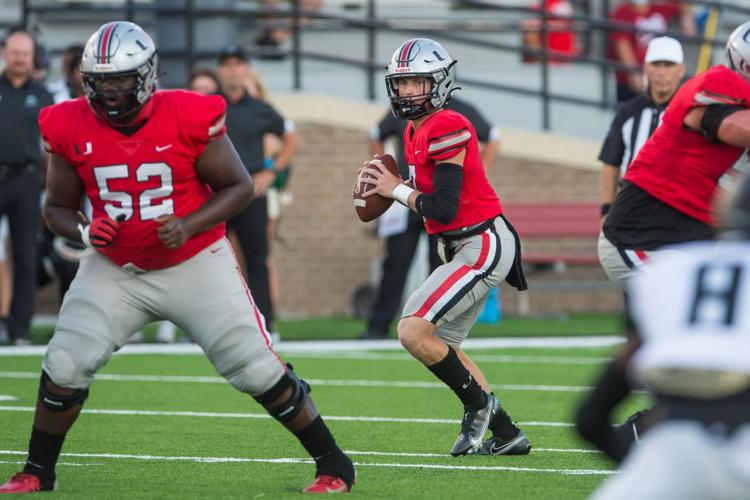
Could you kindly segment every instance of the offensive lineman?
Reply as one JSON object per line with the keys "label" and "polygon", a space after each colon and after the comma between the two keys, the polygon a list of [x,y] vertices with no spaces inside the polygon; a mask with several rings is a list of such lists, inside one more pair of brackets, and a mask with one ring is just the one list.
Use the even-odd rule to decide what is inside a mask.
{"label": "offensive lineman", "polygon": [[722,240],[718,242],[697,242],[679,245],[679,253],[659,257],[634,276],[629,284],[630,312],[635,328],[628,345],[608,367],[579,411],[577,421],[580,433],[619,463],[628,451],[628,445],[609,425],[611,410],[627,396],[635,384],[646,385],[653,393],[657,403],[646,418],[652,421],[650,430],[623,462],[620,473],[604,484],[591,498],[612,500],[639,499],[750,499],[750,175],[740,185],[724,221]]}
{"label": "offensive lineman", "polygon": [[[53,490],[56,482],[55,468],[66,434],[80,413],[95,372],[144,325],[158,319],[168,319],[187,331],[204,351],[218,372],[239,390],[252,396],[299,439],[316,464],[316,481],[304,491],[315,493],[348,492],[354,480],[354,465],[338,446],[308,395],[309,387],[274,353],[263,320],[241,275],[225,234],[224,222],[252,201],[253,185],[225,132],[225,100],[184,91],[156,91],[157,59],[154,42],[138,25],[117,20],[104,25],[95,32],[85,46],[81,66],[86,96],[43,109],[38,120],[50,158],[44,215],[51,230],[70,240],[81,242],[97,250],[82,259],[80,268],[64,300],[55,332],[45,354],[27,464],[0,489],[3,494]],[[86,221],[79,212],[83,193],[92,201],[93,221]]]}
{"label": "offensive lineman", "polygon": [[[387,69],[385,81],[393,113],[397,118],[410,120],[404,132],[405,160],[409,166],[410,178],[406,183],[393,175],[380,163],[373,172],[375,186],[363,196],[378,194],[398,201],[423,217],[428,234],[440,236],[448,262],[436,269],[408,300],[397,329],[401,344],[459,397],[464,407],[461,431],[450,452],[454,456],[469,454],[528,454],[532,446],[522,430],[516,427],[493,394],[483,373],[460,348],[486,301],[488,292],[504,279],[521,291],[527,287],[520,262],[520,244],[514,229],[504,217],[501,203],[486,177],[474,128],[464,116],[444,108],[455,89],[455,61],[441,45],[429,39],[418,38],[405,41],[395,52]],[[489,427],[494,435],[483,443],[482,438]]]}
{"label": "offensive lineman", "polygon": [[621,283],[648,260],[649,255],[667,245],[714,238],[715,220],[711,210],[711,203],[720,179],[739,161],[745,161],[746,149],[750,147],[749,123],[744,112],[750,104],[750,21],[736,29],[728,39],[726,51],[729,66],[717,65],[691,78],[676,92],[663,116],[662,123],[642,148],[623,178],[623,187],[618,193],[604,223],[598,246],[601,263],[611,280]]}

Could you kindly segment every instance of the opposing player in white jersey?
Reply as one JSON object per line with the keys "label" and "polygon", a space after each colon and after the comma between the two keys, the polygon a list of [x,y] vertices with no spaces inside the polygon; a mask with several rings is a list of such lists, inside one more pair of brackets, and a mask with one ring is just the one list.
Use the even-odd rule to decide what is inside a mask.
{"label": "opposing player in white jersey", "polygon": [[[622,465],[621,473],[608,481],[594,494],[593,499],[750,499],[750,180],[749,176],[743,179],[725,216],[722,239],[718,242],[700,242],[681,245],[680,252],[654,262],[633,278],[629,286],[630,298],[629,308],[634,330],[628,345],[608,368],[579,410],[577,422],[580,433]],[[613,408],[636,386],[645,386],[653,393],[656,403],[648,417],[649,431],[629,454],[628,445],[610,426],[609,417]]]}

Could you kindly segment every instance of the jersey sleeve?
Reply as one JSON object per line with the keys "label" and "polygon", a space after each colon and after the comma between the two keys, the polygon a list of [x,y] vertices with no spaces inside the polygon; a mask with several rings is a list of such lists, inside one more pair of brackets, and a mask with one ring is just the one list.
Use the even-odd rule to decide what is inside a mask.
{"label": "jersey sleeve", "polygon": [[459,153],[464,149],[474,136],[472,129],[465,120],[462,119],[461,115],[444,112],[435,117],[437,120],[432,127],[428,140],[428,154],[431,159],[436,162],[442,161],[451,158]]}
{"label": "jersey sleeve", "polygon": [[61,111],[62,105],[51,105],[40,110],[38,118],[39,128],[43,146],[46,152],[57,155],[70,162],[69,154],[66,148],[66,130],[68,130],[64,125],[64,112]]}
{"label": "jersey sleeve", "polygon": [[189,139],[195,147],[201,150],[209,143],[215,141],[226,134],[226,101],[222,96],[214,95],[203,95],[193,92],[181,92],[182,98],[178,105],[182,123]]}
{"label": "jersey sleeve", "polygon": [[696,91],[693,101],[693,106],[731,105],[732,106],[743,106],[747,107],[748,103],[747,98],[749,93],[741,91],[746,84],[739,80],[743,78],[732,71],[723,71],[721,72],[713,72],[706,74],[704,79]]}

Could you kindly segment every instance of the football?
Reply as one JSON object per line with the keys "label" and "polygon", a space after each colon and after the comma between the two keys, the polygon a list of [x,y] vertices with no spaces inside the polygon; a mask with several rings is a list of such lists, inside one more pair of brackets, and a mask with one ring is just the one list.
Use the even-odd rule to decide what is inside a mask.
{"label": "football", "polygon": [[[367,182],[370,177],[368,170],[376,167],[369,164],[359,172],[353,190],[353,197],[355,209],[359,218],[364,222],[369,222],[376,219],[384,213],[392,204],[394,200],[390,198],[386,198],[378,194],[365,198],[362,195],[372,188],[373,184]],[[381,161],[386,168],[394,175],[399,176],[398,168],[395,159],[389,154],[378,155],[374,158]]]}

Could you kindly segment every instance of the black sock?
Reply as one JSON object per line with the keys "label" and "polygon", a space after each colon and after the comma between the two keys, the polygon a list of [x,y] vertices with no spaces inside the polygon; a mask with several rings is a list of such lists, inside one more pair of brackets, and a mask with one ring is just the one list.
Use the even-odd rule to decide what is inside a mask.
{"label": "black sock", "polygon": [[513,423],[510,417],[504,409],[501,406],[498,411],[490,422],[489,427],[494,437],[497,437],[505,441],[508,441],[517,437],[519,430]]}
{"label": "black sock", "polygon": [[313,422],[306,427],[294,433],[307,451],[314,458],[316,465],[316,476],[327,475],[338,477],[345,481],[350,489],[355,479],[354,467],[351,461],[336,444],[335,440],[320,415]]}
{"label": "black sock", "polygon": [[29,453],[26,465],[24,467],[24,472],[35,475],[40,479],[43,490],[52,490],[56,479],[55,466],[65,439],[65,435],[60,435],[48,434],[33,427],[29,445]]}
{"label": "black sock", "polygon": [[475,409],[479,409],[483,407],[487,404],[487,396],[486,394],[458,357],[454,349],[448,346],[448,353],[444,359],[434,364],[426,367],[432,372],[443,382],[451,388],[461,401],[466,408]]}

